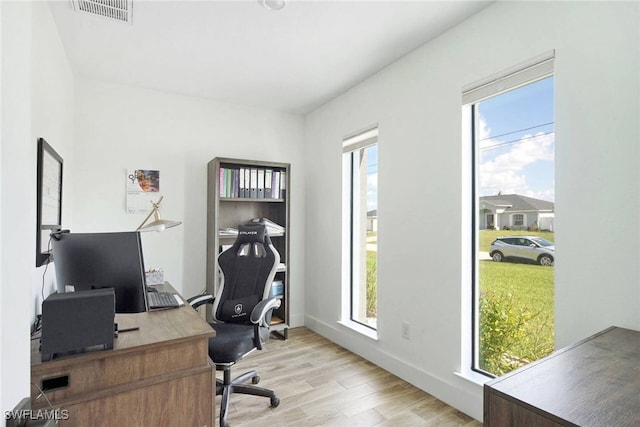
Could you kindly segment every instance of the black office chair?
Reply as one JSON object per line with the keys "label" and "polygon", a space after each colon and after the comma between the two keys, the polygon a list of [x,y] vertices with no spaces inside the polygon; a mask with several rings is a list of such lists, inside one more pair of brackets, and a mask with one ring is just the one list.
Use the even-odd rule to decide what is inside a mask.
{"label": "black office chair", "polygon": [[[262,349],[262,343],[268,339],[272,311],[280,306],[280,299],[270,297],[270,289],[280,258],[269,237],[263,224],[248,224],[239,227],[239,234],[233,246],[219,255],[218,264],[222,280],[215,298],[210,295],[202,295],[188,299],[193,308],[209,303],[214,305],[212,311],[214,321],[210,323],[217,335],[209,340],[209,355],[216,366],[216,370],[223,371],[223,380],[216,379],[216,395],[222,395],[220,411],[220,427],[228,427],[227,415],[231,393],[238,393],[269,397],[271,407],[277,407],[280,401],[272,390],[255,386],[261,379],[254,370],[231,379],[231,366],[256,349]],[[251,380],[252,384],[243,384]]]}

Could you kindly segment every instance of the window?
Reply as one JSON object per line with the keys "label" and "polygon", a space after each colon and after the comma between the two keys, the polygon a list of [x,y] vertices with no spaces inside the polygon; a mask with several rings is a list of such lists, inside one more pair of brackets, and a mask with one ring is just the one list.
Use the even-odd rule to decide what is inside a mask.
{"label": "window", "polygon": [[470,135],[472,155],[471,227],[472,269],[472,369],[491,376],[501,375],[547,355],[554,349],[554,272],[555,252],[553,228],[555,194],[554,189],[554,106],[553,51],[469,87],[463,92],[463,114]]}
{"label": "window", "polygon": [[522,227],[524,224],[524,215],[522,214],[513,214],[512,217],[512,225],[515,227]]}
{"label": "window", "polygon": [[343,239],[345,251],[344,259],[347,266],[345,280],[346,295],[348,299],[347,311],[349,320],[371,329],[375,330],[377,326],[377,238],[378,222],[377,199],[378,159],[378,131],[377,127],[347,138],[343,142],[343,202],[345,223],[343,229]]}

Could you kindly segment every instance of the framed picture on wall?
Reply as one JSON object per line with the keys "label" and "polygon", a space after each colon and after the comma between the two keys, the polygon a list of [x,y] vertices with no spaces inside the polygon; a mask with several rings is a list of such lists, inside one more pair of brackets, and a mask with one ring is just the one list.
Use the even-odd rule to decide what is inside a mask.
{"label": "framed picture on wall", "polygon": [[43,265],[49,258],[50,252],[49,241],[51,232],[61,230],[62,194],[63,160],[53,148],[48,144],[44,138],[38,138],[37,173],[37,219],[36,242],[36,267]]}

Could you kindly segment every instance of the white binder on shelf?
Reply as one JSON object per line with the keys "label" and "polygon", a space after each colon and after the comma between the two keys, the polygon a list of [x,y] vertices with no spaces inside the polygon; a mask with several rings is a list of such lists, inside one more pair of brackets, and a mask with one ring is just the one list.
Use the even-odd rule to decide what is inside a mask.
{"label": "white binder on shelf", "polygon": [[251,168],[250,171],[250,193],[249,197],[252,198],[256,198],[258,197],[257,193],[258,171],[256,168]]}
{"label": "white binder on shelf", "polygon": [[272,193],[272,180],[273,170],[269,169],[265,169],[264,176],[264,198],[268,198],[269,199],[273,198]]}
{"label": "white binder on shelf", "polygon": [[280,193],[280,176],[281,172],[279,171],[273,171],[272,180],[272,197],[275,199],[279,199],[281,198]]}
{"label": "white binder on shelf", "polygon": [[263,169],[258,169],[257,172],[257,197],[261,199],[265,197],[265,170]]}
{"label": "white binder on shelf", "polygon": [[280,176],[280,194],[279,198],[284,199],[286,198],[286,171],[281,171]]}

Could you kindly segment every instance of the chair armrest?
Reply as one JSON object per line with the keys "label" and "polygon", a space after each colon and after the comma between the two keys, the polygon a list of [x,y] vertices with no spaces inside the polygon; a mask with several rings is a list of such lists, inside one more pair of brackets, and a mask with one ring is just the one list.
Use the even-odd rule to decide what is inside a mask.
{"label": "chair armrest", "polygon": [[268,326],[265,318],[269,310],[280,307],[281,303],[280,299],[276,298],[269,298],[261,301],[255,306],[251,313],[250,317],[250,321],[254,324],[259,324],[262,326]]}
{"label": "chair armrest", "polygon": [[208,294],[203,294],[201,295],[197,295],[186,300],[191,306],[192,308],[196,309],[202,305],[207,304],[212,304],[216,300],[215,299],[212,295]]}

